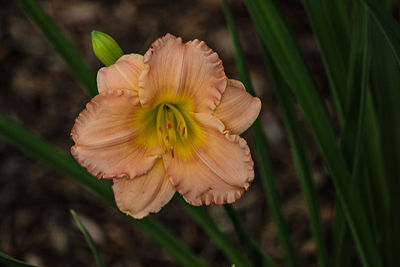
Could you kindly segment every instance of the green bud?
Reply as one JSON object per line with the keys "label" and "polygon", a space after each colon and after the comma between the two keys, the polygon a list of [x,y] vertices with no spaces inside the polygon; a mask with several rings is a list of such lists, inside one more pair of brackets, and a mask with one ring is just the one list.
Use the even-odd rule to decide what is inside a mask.
{"label": "green bud", "polygon": [[93,30],[91,34],[92,38],[92,42],[93,50],[98,59],[106,66],[109,66],[113,64],[123,55],[123,51],[120,47],[112,37],[102,32]]}

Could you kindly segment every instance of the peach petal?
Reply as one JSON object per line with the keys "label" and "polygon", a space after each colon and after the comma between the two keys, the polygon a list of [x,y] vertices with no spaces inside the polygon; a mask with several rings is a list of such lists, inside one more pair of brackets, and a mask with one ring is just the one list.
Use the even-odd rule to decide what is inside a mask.
{"label": "peach petal", "polygon": [[144,107],[150,107],[157,99],[157,97],[165,95],[182,96],[189,96],[193,101],[195,112],[211,113],[220,102],[221,96],[225,89],[227,81],[221,61],[216,53],[211,50],[203,41],[195,40],[183,44],[182,39],[169,34],[155,41],[152,46],[144,56],[144,62],[146,66],[139,79],[139,95],[140,101]]}
{"label": "peach petal", "polygon": [[113,188],[115,199],[117,205],[121,211],[130,215],[135,218],[140,219],[152,213],[158,212],[162,207],[168,203],[175,193],[175,189],[170,182],[165,176],[165,169],[162,160],[158,160],[153,167],[147,174],[131,179],[114,179],[112,188]]}
{"label": "peach petal", "polygon": [[132,178],[148,172],[162,152],[161,147],[146,148],[136,143],[136,138],[139,134],[132,122],[135,115],[141,107],[136,92],[128,90],[108,90],[93,98],[87,105],[85,110],[80,113],[71,132],[71,136],[75,143],[71,149],[71,153],[80,164],[87,169],[89,173],[100,178],[106,178],[125,177]]}
{"label": "peach petal", "polygon": [[248,189],[254,178],[254,164],[251,157],[249,148],[245,140],[236,135],[231,135],[224,128],[222,122],[211,115],[203,114],[196,114],[195,118],[203,125],[206,141],[204,146],[195,150],[192,159],[184,159],[176,157],[172,157],[170,153],[163,155],[164,164],[166,168],[167,176],[178,192],[182,194],[186,201],[193,205],[212,204],[223,205],[221,204],[232,203],[241,197],[244,191]]}
{"label": "peach petal", "polygon": [[108,67],[104,67],[99,70],[97,76],[97,81],[98,89],[99,93],[111,89],[127,89],[135,91],[138,91],[138,87],[139,77],[144,68],[143,56],[138,54],[129,54],[121,57],[116,63],[111,65]]}
{"label": "peach petal", "polygon": [[245,88],[240,81],[233,80],[229,79],[227,84],[227,88],[222,96],[221,102],[214,111],[214,115],[222,121],[227,129],[231,132],[238,135],[242,133],[250,127],[255,120],[259,114],[261,107],[261,102],[259,98],[251,96],[250,94],[246,92]]}

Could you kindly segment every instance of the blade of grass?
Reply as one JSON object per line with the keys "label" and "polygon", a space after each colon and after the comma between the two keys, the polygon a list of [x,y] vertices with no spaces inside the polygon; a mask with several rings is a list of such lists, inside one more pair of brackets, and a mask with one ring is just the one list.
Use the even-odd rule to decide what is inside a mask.
{"label": "blade of grass", "polygon": [[[363,146],[365,158],[363,164],[364,174],[362,174],[363,178],[358,180],[362,183],[353,186],[353,190],[358,190],[369,193],[364,195],[364,201],[368,203],[369,217],[372,223],[374,231],[374,236],[380,236],[379,242],[385,244],[387,239],[385,233],[389,227],[388,220],[389,209],[388,190],[386,179],[383,168],[382,155],[380,145],[379,129],[370,92],[368,92],[366,107],[366,128]],[[369,29],[364,21],[366,16],[365,7],[358,1],[353,1],[353,19],[354,21],[352,46],[350,55],[349,80],[349,88],[353,90],[352,95],[352,99],[347,109],[347,116],[350,122],[355,120],[359,113],[358,110],[360,95],[360,84],[364,83],[369,77],[361,79],[362,74],[363,62],[362,58],[368,43],[363,36]],[[344,236],[343,232],[348,232],[344,226],[341,233],[335,232],[334,238],[335,266],[349,266],[343,264],[349,262],[350,256],[346,249],[349,249],[350,244],[343,244]],[[346,126],[342,141],[342,150],[347,157],[350,164],[355,152],[353,146],[359,139],[355,133],[355,123]],[[384,248],[388,245],[383,245],[382,255],[387,255],[390,250]],[[335,215],[335,230],[337,223],[343,219]],[[381,58],[381,48],[376,48],[371,51],[379,51],[379,58]],[[378,66],[380,70],[384,64],[372,64]],[[376,37],[371,40],[382,40]]]}
{"label": "blade of grass", "polygon": [[351,33],[351,27],[349,10],[348,5],[348,0],[338,0],[334,1],[324,0],[324,7],[323,11],[331,22],[332,34],[338,38],[334,41],[339,42],[340,51],[345,63],[349,60],[347,59],[348,53],[348,46],[350,41]]}
{"label": "blade of grass", "polygon": [[[34,22],[38,24],[39,28],[43,31],[49,42],[52,43],[58,53],[60,54],[67,64],[74,63],[74,65],[71,65],[73,73],[80,81],[82,77],[91,80],[95,81],[93,74],[89,72],[80,73],[75,71],[75,67],[84,71],[85,68],[87,68],[84,62],[80,58],[78,54],[74,48],[57,28],[51,18],[46,15],[42,8],[38,5],[36,1],[32,0],[19,0],[22,7],[26,9],[27,13],[33,18]],[[195,217],[200,224],[200,225],[204,226],[203,222],[207,222],[208,218],[206,217],[199,221],[200,216],[204,216],[208,215],[204,213],[200,213]],[[92,87],[87,87],[84,88],[93,96],[97,94],[96,86]],[[220,237],[217,236],[211,236],[215,241]],[[232,244],[226,244],[224,246],[228,247]],[[217,244],[223,244],[218,241]],[[209,225],[209,228],[214,226]],[[91,75],[92,79],[89,79]],[[217,232],[217,228],[216,230],[213,232]],[[240,257],[239,255],[236,257]]]}
{"label": "blade of grass", "polygon": [[350,179],[350,174],[348,170],[344,159],[337,144],[333,129],[325,108],[317,92],[317,88],[296,44],[282,16],[279,12],[276,6],[277,2],[256,0],[256,1],[245,0],[258,32],[263,43],[267,48],[280,72],[292,89],[303,111],[305,117],[313,133],[334,183],[339,198],[341,202],[352,233],[359,251],[362,262],[366,266],[381,266],[381,261],[374,238],[370,235],[371,231],[371,226],[367,223],[367,217],[360,194],[349,190],[348,182]]}
{"label": "blade of grass", "polygon": [[58,170],[79,182],[89,189],[93,193],[99,196],[109,204],[113,206],[114,202],[112,191],[110,187],[102,180],[96,179],[85,171],[86,170],[79,166],[72,158],[67,156],[34,134],[25,129],[15,121],[1,114],[0,115],[0,134],[19,148],[29,155],[38,159]]}
{"label": "blade of grass", "polygon": [[[0,134],[31,156],[39,159],[50,166],[80,183],[89,189],[93,193],[102,199],[112,207],[118,210],[115,205],[111,188],[106,183],[95,178],[90,175],[71,158],[67,156],[35,135],[24,129],[22,126],[0,114]],[[141,220],[130,219],[134,223],[146,233],[177,261],[183,265],[188,266],[206,266],[203,260],[197,257],[189,248],[170,232],[161,224],[155,220],[150,218],[146,218]]]}
{"label": "blade of grass", "polygon": [[97,266],[102,267],[104,267],[105,266],[97,249],[91,236],[81,221],[77,213],[72,209],[71,208],[70,212],[74,219],[77,225],[84,236],[85,239],[95,259]]}
{"label": "blade of grass", "polygon": [[52,20],[43,10],[39,4],[34,0],[18,0],[18,2],[29,17],[39,28],[66,64],[77,79],[90,95],[97,95],[97,90],[96,81],[93,73],[81,58],[79,54],[66,37],[61,32]]}
{"label": "blade of grass", "polygon": [[18,260],[12,257],[7,255],[7,254],[0,252],[0,263],[1,263],[7,266],[12,267],[41,267],[37,265],[35,265],[29,264],[25,262]]}
{"label": "blade of grass", "polygon": [[[359,111],[356,112],[357,120],[353,120],[353,123],[357,121],[357,129],[352,133],[357,136],[354,145],[354,151],[352,165],[351,189],[356,190],[361,187],[367,190],[361,190],[364,200],[364,205],[367,206],[371,200],[370,196],[365,192],[369,189],[364,187],[369,184],[365,182],[366,173],[365,156],[365,135],[365,118],[370,74],[370,65],[371,59],[369,33],[369,25],[368,21],[369,19],[365,9],[362,10],[363,16],[363,24],[364,26],[362,30],[363,40],[362,42],[363,46],[361,74],[359,93],[352,94],[354,95],[360,100],[351,99],[351,103],[359,101],[354,106],[359,106]],[[369,214],[367,208],[367,213],[369,222],[372,226],[371,236],[375,237],[377,236],[376,229],[376,222],[372,213],[375,212],[371,208]],[[352,120],[347,121],[352,124]],[[350,110],[352,112],[351,107]],[[348,126],[347,122],[346,126]]]}
{"label": "blade of grass", "polygon": [[313,235],[317,253],[318,265],[322,267],[329,266],[329,263],[321,219],[319,203],[315,186],[312,176],[310,164],[306,153],[304,144],[302,139],[300,127],[290,93],[290,89],[274,65],[265,47],[263,47],[265,51],[267,64],[269,68],[270,77],[275,89],[281,111],[291,147],[296,169],[299,176],[301,187],[305,201],[308,214],[310,219],[311,231]]}
{"label": "blade of grass", "polygon": [[[335,11],[343,9],[341,6],[342,1],[320,0],[303,0],[304,5],[320,48],[321,53],[327,75],[330,85],[339,121],[342,127],[343,127],[345,119],[345,107],[346,95],[348,91],[346,80],[346,73],[348,53],[347,54],[348,40],[347,31],[342,31],[345,27],[344,25],[340,25],[341,20],[337,20],[337,14],[333,17],[332,15]],[[336,29],[339,25],[341,29]]]}
{"label": "blade of grass", "polygon": [[386,263],[390,259],[391,249],[390,241],[392,237],[392,233],[390,229],[390,216],[391,212],[390,207],[390,195],[389,191],[388,180],[385,174],[383,161],[385,158],[382,152],[382,146],[380,133],[380,129],[377,118],[372,99],[372,94],[370,93],[367,100],[368,107],[366,119],[367,127],[365,144],[366,154],[366,171],[368,172],[367,179],[368,185],[371,189],[372,193],[373,211],[377,214],[375,215],[380,238],[378,240],[380,247],[381,253],[386,259]]}
{"label": "blade of grass", "polygon": [[347,223],[343,209],[340,205],[341,202],[337,199],[335,208],[333,226],[333,267],[348,267],[352,266],[351,264],[352,248],[353,242],[350,230]]}
{"label": "blade of grass", "polygon": [[[364,8],[363,13],[363,21],[362,40],[363,48],[361,70],[360,85],[359,91],[356,87],[353,89],[361,92],[356,93],[352,96],[356,95],[355,100],[351,99],[351,103],[358,102],[357,104],[350,106],[358,107],[358,111],[353,112],[350,108],[350,112],[358,116],[353,120],[349,120],[349,123],[357,124],[357,129],[350,133],[357,137],[354,141],[354,150],[352,172],[352,176],[351,178],[353,183],[356,184],[360,181],[363,168],[363,161],[365,150],[364,142],[365,134],[365,119],[367,98],[369,85],[370,75],[370,68],[371,56],[370,47],[371,47],[369,35],[369,17]],[[352,189],[356,189],[358,187],[353,187]]]}
{"label": "blade of grass", "polygon": [[[369,173],[372,179],[371,182],[373,185],[372,187],[376,193],[377,202],[380,202],[378,211],[381,215],[377,217],[385,220],[390,212],[390,198],[389,200],[390,195],[387,182],[385,178],[385,174],[383,161],[384,157],[382,151],[381,139],[379,130],[380,130],[376,113],[373,103],[372,96],[371,92],[369,92],[367,100],[367,104],[369,108],[367,111],[368,113],[366,117],[367,129],[370,129],[366,133],[368,142],[365,146],[368,151],[366,154],[367,158],[367,164],[369,167]],[[386,226],[382,226],[382,228],[386,228]]]}
{"label": "blade of grass", "polygon": [[259,266],[274,267],[276,266],[269,257],[264,254],[260,249],[255,242],[251,237],[241,220],[239,216],[234,208],[231,204],[225,204],[224,208],[232,222],[236,232],[241,242],[245,247],[247,251],[249,257],[252,261],[254,266]]}
{"label": "blade of grass", "polygon": [[[270,159],[267,148],[268,147],[262,127],[260,118],[258,118],[251,127],[251,131],[255,144],[258,164],[264,188],[274,223],[277,228],[279,240],[284,254],[285,260],[288,266],[297,266],[298,261],[292,244],[282,212],[278,193],[274,178]],[[222,2],[226,19],[233,43],[235,53],[235,57],[241,80],[250,94],[254,95],[254,89],[251,82],[247,65],[243,54],[243,50],[240,43],[229,8],[225,0],[222,1]]]}
{"label": "blade of grass", "polygon": [[398,63],[400,65],[400,26],[394,18],[386,11],[384,6],[380,5],[380,1],[378,2],[374,0],[361,0],[367,8],[373,17],[376,23],[379,27],[391,48],[392,49]]}
{"label": "blade of grass", "polygon": [[385,7],[388,12],[390,12],[397,2],[397,0],[383,0]]}
{"label": "blade of grass", "polygon": [[272,169],[272,166],[267,148],[268,145],[265,138],[260,118],[258,118],[250,129],[254,140],[256,150],[257,160],[265,192],[273,220],[278,232],[278,236],[286,262],[288,266],[298,266],[298,260],[291,240],[288,232],[287,227],[281,208],[280,200]]}
{"label": "blade of grass", "polygon": [[[359,117],[362,75],[364,46],[365,38],[367,30],[366,17],[366,12],[359,2],[355,1],[353,7],[353,20],[352,37],[350,51],[348,73],[347,81],[349,92],[347,95],[347,103],[345,108],[346,116],[346,122],[344,126],[340,147],[350,171],[353,171],[354,159],[356,147],[358,126],[357,122]],[[338,198],[336,204],[335,213],[333,242],[334,246],[334,262],[335,266],[350,266],[351,258],[352,255],[351,250],[352,243],[350,230],[345,220],[343,209]],[[352,190],[356,190],[358,185],[353,176],[351,182]]]}
{"label": "blade of grass", "polygon": [[[364,172],[361,184],[353,188],[354,191],[364,185],[365,189],[360,191],[365,192],[371,192],[364,198],[366,203],[369,203],[369,216],[374,227],[375,236],[382,236],[378,241],[385,237],[382,234],[388,226],[386,222],[389,211],[388,200],[388,192],[386,178],[383,170],[383,166],[379,132],[379,127],[376,120],[375,109],[371,97],[371,92],[367,89],[366,115],[365,128],[369,130],[365,132],[363,147],[365,155],[363,165]],[[366,75],[363,71],[366,67],[365,55],[367,47],[370,47],[370,38],[366,38],[371,25],[366,24],[368,14],[364,6],[358,1],[353,1],[353,19],[354,21],[352,46],[350,55],[349,80],[349,84],[348,88],[352,89],[350,104],[347,108],[347,115],[350,123],[346,125],[347,131],[344,133],[342,141],[342,152],[349,158],[354,158],[354,150],[352,146],[356,143],[358,139],[354,129],[356,124],[351,122],[356,120],[359,113],[360,93],[364,89],[359,85],[369,83],[370,75]],[[352,163],[351,159],[348,161]]]}
{"label": "blade of grass", "polygon": [[195,221],[200,225],[201,225],[205,232],[209,234],[209,235],[225,254],[232,262],[235,266],[241,266],[245,267],[250,265],[249,261],[243,256],[242,252],[235,247],[232,242],[228,239],[226,235],[221,232],[216,224],[212,218],[208,214],[204,207],[196,207],[189,204],[177,193],[176,198],[187,212],[188,214],[192,216]]}
{"label": "blade of grass", "polygon": [[388,221],[383,233],[383,249],[387,265],[394,266],[400,265],[400,259],[397,255],[400,250],[400,245],[398,241],[400,238],[400,209],[398,203],[400,203],[400,167],[398,163],[400,156],[400,107],[397,100],[400,99],[400,63],[399,59],[400,45],[400,26],[382,6],[373,1],[363,1],[363,3],[371,3],[367,6],[374,19],[375,24],[372,25],[373,43],[372,85],[378,120],[380,133],[384,166],[387,182],[389,201],[389,206]]}
{"label": "blade of grass", "polygon": [[[32,156],[38,158],[63,173],[67,175],[86,186],[94,193],[99,196],[111,206],[118,210],[115,205],[112,190],[105,182],[90,175],[71,158],[65,155],[53,147],[20,126],[16,123],[0,114],[0,133],[20,148]],[[138,226],[180,263],[186,266],[204,266],[205,264],[202,260],[193,254],[186,245],[185,245],[156,220],[149,218],[138,220],[128,217],[133,222]],[[227,257],[239,266],[246,266],[248,260],[243,257],[241,252],[236,249],[232,243],[218,228],[206,212],[191,206],[182,200],[183,206],[193,218],[210,236],[219,247],[226,253]]]}
{"label": "blade of grass", "polygon": [[164,225],[156,219],[149,217],[139,220],[137,220],[130,216],[125,215],[126,219],[137,225],[145,232],[168,253],[172,258],[176,259],[179,264],[190,267],[193,266],[200,266],[204,267],[208,265],[204,260],[197,255],[192,252],[187,246],[172,233],[166,229]]}

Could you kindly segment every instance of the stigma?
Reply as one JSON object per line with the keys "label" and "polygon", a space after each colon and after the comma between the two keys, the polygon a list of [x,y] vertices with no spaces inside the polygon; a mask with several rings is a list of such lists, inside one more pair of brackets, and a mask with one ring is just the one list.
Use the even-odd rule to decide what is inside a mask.
{"label": "stigma", "polygon": [[157,138],[160,144],[166,148],[167,152],[171,153],[172,157],[174,157],[174,150],[175,146],[179,143],[185,143],[188,137],[188,133],[187,124],[184,117],[179,109],[173,104],[164,103],[158,105],[156,118]]}

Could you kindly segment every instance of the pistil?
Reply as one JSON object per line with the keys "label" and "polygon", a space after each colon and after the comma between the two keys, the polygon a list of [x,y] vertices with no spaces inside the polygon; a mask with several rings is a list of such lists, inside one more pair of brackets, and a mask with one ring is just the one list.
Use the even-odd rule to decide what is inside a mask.
{"label": "pistil", "polygon": [[183,143],[187,140],[188,136],[187,131],[187,125],[184,117],[179,109],[175,105],[171,104],[160,104],[158,107],[156,120],[157,134],[157,138],[161,144],[165,146],[166,150],[171,153],[174,158],[174,148],[177,143]]}

